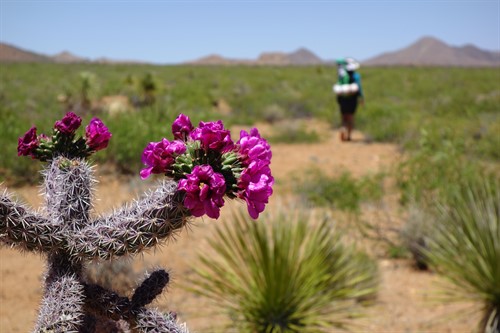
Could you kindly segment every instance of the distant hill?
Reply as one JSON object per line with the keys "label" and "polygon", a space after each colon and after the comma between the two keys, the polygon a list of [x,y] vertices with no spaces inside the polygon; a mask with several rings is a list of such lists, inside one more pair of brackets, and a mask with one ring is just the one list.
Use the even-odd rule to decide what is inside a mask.
{"label": "distant hill", "polygon": [[89,59],[77,56],[67,51],[63,51],[63,52],[57,54],[51,57],[53,61],[60,63],[80,63],[87,62],[91,61]]}
{"label": "distant hill", "polygon": [[0,62],[50,62],[54,61],[50,57],[32,52],[4,43],[0,43]]}
{"label": "distant hill", "polygon": [[279,66],[286,65],[313,65],[322,64],[325,62],[312,52],[304,48],[301,48],[291,53],[277,52],[265,52],[260,54],[258,58],[254,60],[244,59],[233,59],[225,58],[219,55],[211,55],[192,61],[188,62],[188,64],[197,65],[229,65],[233,64],[260,65],[275,65]]}
{"label": "distant hill", "polygon": [[307,49],[303,48],[298,49],[298,50],[287,55],[287,57],[290,63],[296,65],[313,65],[322,64],[324,61],[312,52]]}
{"label": "distant hill", "polygon": [[469,44],[464,46],[458,47],[451,46],[438,39],[431,37],[424,37],[407,47],[397,51],[384,53],[378,56],[368,59],[361,63],[366,66],[459,66],[466,67],[489,66],[500,66],[500,52],[493,52],[480,49],[473,45]]}
{"label": "distant hill", "polygon": [[67,63],[91,63],[89,62],[105,64],[145,64],[146,62],[131,60],[117,60],[104,57],[98,58],[93,60],[75,55],[68,51],[61,52],[52,56],[45,55],[26,50],[15,46],[0,42],[0,63],[4,62],[44,62]]}
{"label": "distant hill", "polygon": [[[423,37],[407,47],[400,50],[384,53],[361,62],[361,66],[459,66],[463,67],[494,66],[500,66],[500,52],[483,50],[471,44],[458,47],[451,46],[433,37]],[[335,61],[322,59],[306,48],[300,48],[292,53],[278,52],[262,52],[257,59],[233,59],[214,54],[192,61],[187,62],[184,64],[199,65],[273,65],[277,66],[290,65],[304,66],[311,65],[335,65]],[[0,42],[0,62],[41,62],[74,63],[131,64],[146,64],[147,62],[131,60],[119,60],[103,57],[95,59],[84,58],[65,51],[52,56],[45,55],[22,49],[15,46]]]}
{"label": "distant hill", "polygon": [[229,65],[246,64],[250,64],[254,61],[250,60],[240,59],[235,59],[225,58],[219,55],[215,54],[210,54],[212,55],[209,55],[193,61],[186,62],[186,64],[199,65]]}

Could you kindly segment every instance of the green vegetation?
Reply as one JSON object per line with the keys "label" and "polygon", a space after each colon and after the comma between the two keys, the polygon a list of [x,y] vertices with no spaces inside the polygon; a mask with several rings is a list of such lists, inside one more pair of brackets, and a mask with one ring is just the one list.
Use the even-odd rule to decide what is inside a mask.
{"label": "green vegetation", "polygon": [[[126,95],[137,107],[133,113],[111,117],[96,108],[81,114],[86,122],[93,115],[100,116],[115,134],[107,152],[96,158],[114,161],[121,170],[135,173],[140,166],[140,154],[145,144],[159,133],[165,133],[166,125],[179,113],[187,113],[193,121],[223,119],[226,124],[252,124],[259,121],[275,122],[306,117],[315,117],[333,125],[338,123],[337,106],[331,88],[336,78],[335,67],[164,66],[136,65],[68,64],[3,64],[0,73],[0,140],[5,158],[0,160],[0,177],[12,183],[32,182],[36,180],[39,167],[27,159],[16,159],[17,138],[24,134],[34,122],[40,126],[39,132],[49,131],[53,124],[48,120],[62,117],[66,105],[57,97],[68,95],[85,99],[87,95],[95,101],[105,96]],[[401,144],[407,150],[417,150],[421,131],[425,128],[434,144],[446,140],[460,147],[460,153],[471,159],[499,161],[500,93],[497,82],[500,69],[484,68],[361,68],[366,98],[366,107],[359,110],[358,128],[377,141],[389,141]],[[275,142],[315,142],[321,134],[298,129],[277,131]],[[219,113],[214,106],[218,100],[225,100],[231,109],[230,113]],[[81,73],[92,73],[92,85],[83,90]],[[142,103],[147,92],[151,98],[154,91],[154,103]]]}
{"label": "green vegetation", "polygon": [[297,192],[301,194],[307,202],[313,205],[318,206],[328,207],[348,212],[356,213],[359,212],[362,203],[367,202],[373,202],[381,200],[384,193],[383,186],[384,173],[369,176],[365,176],[359,179],[355,179],[347,170],[337,177],[328,177],[320,168],[308,171],[305,180],[297,184]]}
{"label": "green vegetation", "polygon": [[459,189],[460,183],[466,180],[474,181],[484,176],[486,165],[482,164],[480,160],[471,159],[466,152],[463,144],[446,137],[437,140],[435,133],[430,133],[425,130],[421,130],[421,135],[413,153],[408,156],[407,159],[398,166],[397,179],[399,186],[402,191],[402,203],[415,202],[427,206],[431,205],[434,201],[440,198],[445,198],[451,195]]}
{"label": "green vegetation", "polygon": [[474,301],[480,306],[483,313],[483,319],[481,325],[481,332],[497,332],[500,328],[500,202],[500,182],[490,182],[484,180],[474,184],[462,183],[462,187],[445,201],[440,202],[437,206],[437,223],[432,224],[428,236],[429,244],[428,249],[424,249],[426,256],[432,267],[451,281],[453,287],[448,287],[444,295],[447,301]]}
{"label": "green vegetation", "polygon": [[208,297],[216,307],[227,313],[232,321],[231,327],[239,328],[241,332],[331,332],[333,327],[341,328],[353,324],[352,318],[362,313],[361,304],[376,293],[378,281],[376,263],[366,254],[343,242],[341,234],[329,219],[318,220],[302,211],[291,210],[272,216],[264,214],[258,223],[250,219],[245,212],[235,212],[235,219],[218,227],[214,236],[209,238],[209,247],[204,249],[199,258],[200,264],[194,264],[196,274],[190,282],[190,288],[198,294]]}

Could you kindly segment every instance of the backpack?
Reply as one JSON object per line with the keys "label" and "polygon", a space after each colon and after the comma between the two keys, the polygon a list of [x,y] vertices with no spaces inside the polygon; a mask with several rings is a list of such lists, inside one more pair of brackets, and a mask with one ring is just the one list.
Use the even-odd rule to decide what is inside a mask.
{"label": "backpack", "polygon": [[353,96],[358,94],[359,90],[359,85],[355,82],[354,77],[354,71],[347,71],[345,63],[338,65],[338,82],[333,85],[333,89],[334,93],[338,96]]}

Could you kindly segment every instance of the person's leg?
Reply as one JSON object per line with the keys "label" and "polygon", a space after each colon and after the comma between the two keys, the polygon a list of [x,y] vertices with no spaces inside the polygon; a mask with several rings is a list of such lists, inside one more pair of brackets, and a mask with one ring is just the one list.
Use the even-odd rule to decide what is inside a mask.
{"label": "person's leg", "polygon": [[346,99],[341,97],[337,97],[337,102],[338,102],[341,115],[340,141],[346,141],[348,136],[347,134],[348,118],[347,120],[349,109],[349,101]]}
{"label": "person's leg", "polygon": [[354,120],[355,114],[357,107],[357,98],[354,98],[350,99],[348,114],[347,121],[346,119],[347,125],[346,123],[347,131],[347,140],[350,141],[351,139],[351,132],[353,131],[354,127]]}
{"label": "person's leg", "polygon": [[345,114],[346,124],[345,126],[347,130],[346,139],[348,141],[352,140],[351,139],[351,133],[354,127],[354,114],[350,113],[352,114]]}
{"label": "person's leg", "polygon": [[346,141],[348,137],[348,120],[349,114],[343,113],[342,114],[342,125],[340,131],[340,137],[341,141]]}

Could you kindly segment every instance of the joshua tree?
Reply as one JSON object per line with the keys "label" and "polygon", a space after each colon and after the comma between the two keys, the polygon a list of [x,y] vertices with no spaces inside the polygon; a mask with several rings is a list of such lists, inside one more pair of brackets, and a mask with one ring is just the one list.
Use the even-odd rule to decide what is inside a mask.
{"label": "joshua tree", "polygon": [[[163,270],[155,271],[137,288],[130,300],[87,280],[84,269],[86,262],[97,259],[108,260],[125,255],[133,255],[158,244],[161,240],[170,237],[188,223],[191,216],[207,215],[217,218],[223,202],[222,195],[239,196],[247,202],[250,214],[255,217],[263,210],[271,191],[273,180],[269,170],[270,150],[266,141],[259,136],[256,130],[243,136],[238,143],[238,153],[229,149],[235,147],[221,122],[200,124],[200,129],[194,130],[187,116],[179,117],[172,128],[185,139],[170,142],[164,138],[160,143],[150,143],[144,151],[143,160],[148,167],[140,173],[144,178],[153,173],[165,173],[176,180],[162,180],[156,188],[134,202],[119,209],[108,215],[95,217],[91,215],[92,202],[93,168],[85,158],[108,145],[111,134],[99,119],[94,118],[86,128],[85,137],[76,137],[75,133],[81,123],[81,118],[70,112],[61,120],[55,123],[52,137],[37,135],[35,126],[19,139],[18,154],[48,162],[43,172],[46,207],[38,213],[13,200],[5,190],[0,196],[0,242],[23,250],[41,253],[47,257],[44,292],[35,332],[119,332],[131,329],[138,332],[187,332],[185,325],[179,325],[174,314],[164,314],[145,307],[159,295],[169,280],[169,275]],[[252,153],[251,148],[257,148],[259,154]],[[224,154],[216,149],[224,147]],[[186,150],[186,146],[199,147]],[[259,164],[251,167],[250,162]],[[219,142],[223,145],[210,145]]]}

